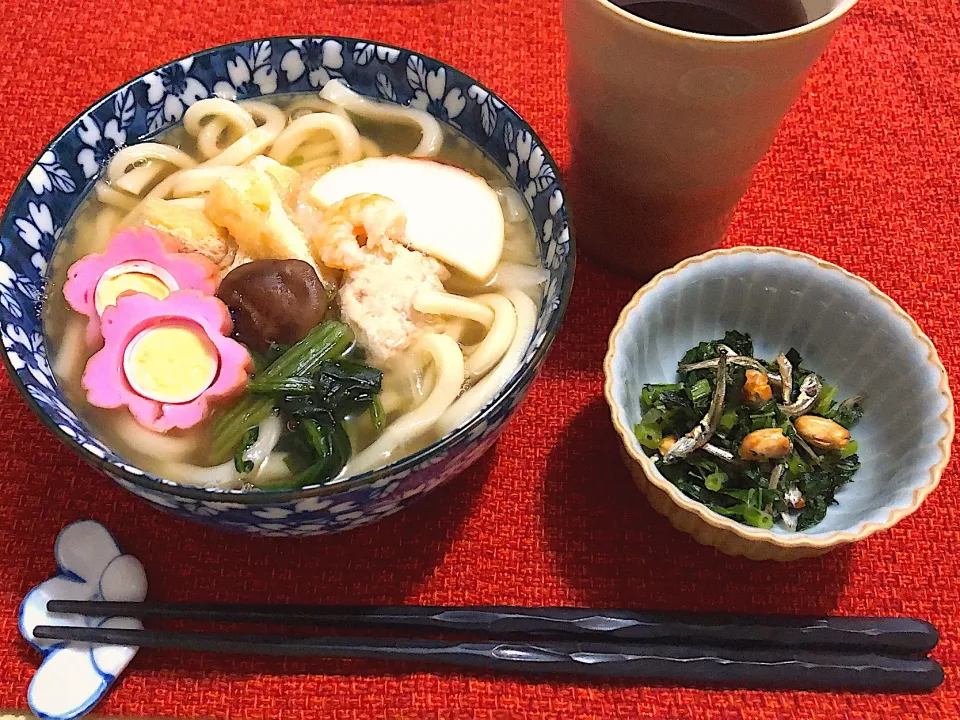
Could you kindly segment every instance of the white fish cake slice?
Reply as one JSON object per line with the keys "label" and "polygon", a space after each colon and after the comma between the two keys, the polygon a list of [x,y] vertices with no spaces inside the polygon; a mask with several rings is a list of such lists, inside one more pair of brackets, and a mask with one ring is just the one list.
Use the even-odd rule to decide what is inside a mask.
{"label": "white fish cake slice", "polygon": [[391,156],[383,158],[370,158],[334,168],[319,178],[310,189],[310,196],[314,202],[325,207],[356,194],[367,193],[385,196],[399,204],[406,217],[406,245],[458,269],[479,280],[484,280],[492,274],[502,254],[504,241],[504,218],[496,193],[483,179],[462,169],[429,160]]}

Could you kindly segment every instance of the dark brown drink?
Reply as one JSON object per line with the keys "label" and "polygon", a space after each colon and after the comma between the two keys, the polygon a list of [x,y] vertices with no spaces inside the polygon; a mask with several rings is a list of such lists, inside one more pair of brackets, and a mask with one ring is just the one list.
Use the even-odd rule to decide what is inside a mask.
{"label": "dark brown drink", "polygon": [[808,22],[807,15],[800,0],[644,0],[621,5],[623,10],[651,22],[685,31],[709,35],[742,36],[775,33],[800,27]]}

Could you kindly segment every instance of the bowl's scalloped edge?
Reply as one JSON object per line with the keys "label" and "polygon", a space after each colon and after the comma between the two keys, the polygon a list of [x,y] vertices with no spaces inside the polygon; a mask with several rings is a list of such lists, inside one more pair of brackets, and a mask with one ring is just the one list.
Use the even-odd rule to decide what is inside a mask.
{"label": "bowl's scalloped edge", "polygon": [[[714,250],[688,259],[660,273],[640,289],[623,309],[610,335],[603,366],[605,376],[604,395],[610,411],[612,422],[622,442],[622,455],[634,481],[647,497],[654,509],[666,516],[674,527],[693,536],[701,544],[712,546],[729,555],[739,555],[758,560],[765,559],[785,561],[824,554],[838,547],[862,540],[880,531],[889,529],[917,510],[929,494],[935,490],[950,459],[952,441],[955,433],[954,404],[946,371],[932,342],[915,321],[891,298],[870,282],[834,264],[805,253],[774,247],[743,246],[734,248]],[[633,448],[631,430],[620,421],[613,395],[612,363],[617,339],[628,317],[644,296],[665,279],[679,273],[689,266],[706,262],[716,257],[743,254],[776,254],[815,263],[821,269],[836,273],[863,286],[897,316],[907,321],[916,339],[927,348],[927,360],[939,373],[939,391],[947,402],[940,417],[947,429],[938,442],[941,458],[929,468],[929,481],[915,490],[909,504],[892,510],[883,522],[864,523],[856,532],[835,531],[818,536],[802,534],[780,535],[767,530],[748,527],[715,513],[686,495],[657,472],[650,458]]]}

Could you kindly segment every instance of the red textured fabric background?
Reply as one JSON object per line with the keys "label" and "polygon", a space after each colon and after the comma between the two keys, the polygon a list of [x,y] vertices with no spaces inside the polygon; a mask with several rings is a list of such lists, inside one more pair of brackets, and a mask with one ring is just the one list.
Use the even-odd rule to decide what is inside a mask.
{"label": "red textured fabric background", "polygon": [[[633,606],[654,609],[911,614],[934,621],[944,637],[935,655],[946,666],[946,685],[929,696],[732,692],[525,680],[366,663],[297,661],[142,651],[100,711],[125,716],[268,719],[441,718],[956,718],[960,717],[960,478],[954,463],[925,507],[891,531],[825,557],[782,566],[727,558],[679,533],[651,510],[621,467],[602,394],[601,363],[609,330],[637,283],[609,275],[582,258],[568,316],[539,381],[498,445],[470,472],[407,512],[343,536],[285,540],[234,537],[187,524],[153,510],[82,464],[41,427],[3,376],[0,396],[0,707],[21,707],[38,658],[17,636],[15,609],[26,591],[53,571],[52,542],[63,524],[85,516],[104,521],[146,565],[153,599],[310,602]],[[773,244],[814,253],[868,278],[898,301],[933,338],[949,371],[960,370],[960,268],[960,7],[956,0],[862,0],[822,58],[739,210],[727,244]],[[155,65],[214,44],[272,34],[338,33],[397,43],[448,61],[496,90],[531,123],[565,168],[568,159],[560,0],[367,0],[314,3],[292,0],[200,1],[1,0],[0,13],[0,201],[7,198],[32,159],[60,127],[105,91]]]}

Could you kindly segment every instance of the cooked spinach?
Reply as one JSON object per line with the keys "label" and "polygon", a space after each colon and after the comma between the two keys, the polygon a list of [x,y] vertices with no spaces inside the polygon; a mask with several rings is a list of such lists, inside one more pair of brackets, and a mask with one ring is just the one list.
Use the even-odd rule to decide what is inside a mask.
{"label": "cooked spinach", "polygon": [[380,392],[383,373],[376,368],[344,360],[322,362],[316,378],[317,389],[314,396],[334,414],[340,417],[367,409]]}
{"label": "cooked spinach", "polygon": [[238,473],[247,473],[253,470],[254,463],[245,457],[249,450],[257,440],[259,436],[259,426],[254,426],[247,431],[240,446],[237,451],[234,457],[234,466]]}
{"label": "cooked spinach", "polygon": [[283,483],[283,488],[297,488],[326,481],[336,477],[352,456],[352,446],[344,424],[348,417],[365,412],[374,407],[381,390],[382,371],[356,362],[339,359],[321,361],[309,376],[296,376],[278,379],[255,379],[248,385],[251,393],[272,398],[290,432],[283,443],[291,478]]}

